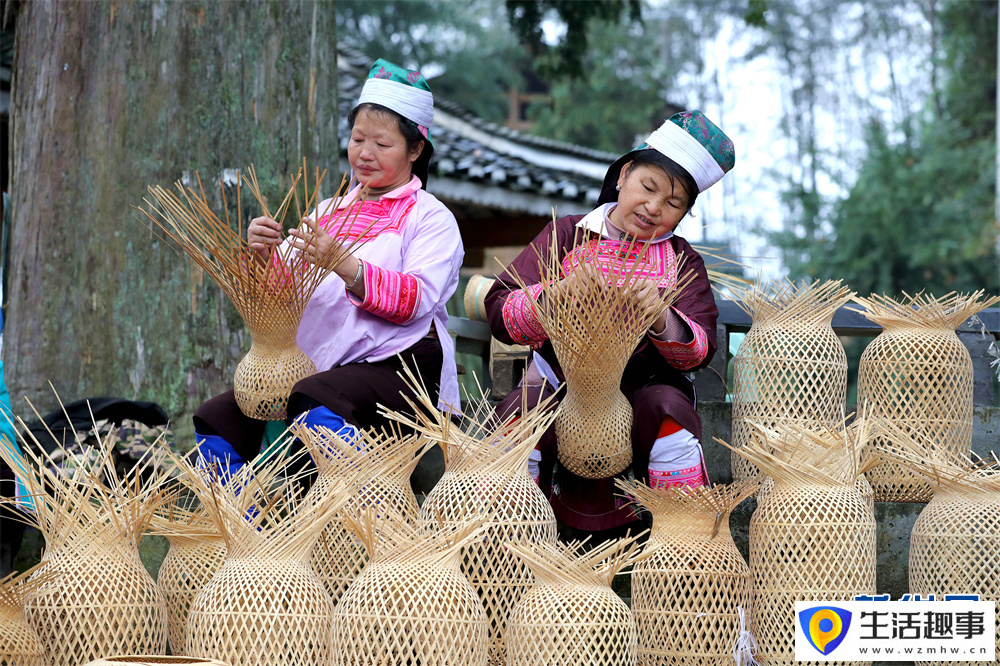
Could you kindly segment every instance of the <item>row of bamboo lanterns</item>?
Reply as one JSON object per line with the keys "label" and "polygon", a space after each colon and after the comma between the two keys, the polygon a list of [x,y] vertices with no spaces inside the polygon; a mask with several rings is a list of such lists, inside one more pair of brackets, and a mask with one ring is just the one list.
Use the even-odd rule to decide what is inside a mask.
{"label": "row of bamboo lanterns", "polygon": [[[858,453],[873,434],[894,440],[885,454],[934,480],[940,489],[916,523],[911,541],[911,591],[921,593],[971,592],[999,599],[1000,469],[927,461],[926,444],[897,429],[869,432],[865,423],[823,432],[790,426],[777,431],[759,426],[741,453],[773,479],[773,488],[751,518],[749,567],[737,550],[728,528],[730,510],[756,489],[756,481],[704,488],[652,489],[636,482],[620,482],[620,488],[653,514],[653,532],[642,550],[632,537],[588,550],[554,540],[554,523],[526,470],[526,453],[552,417],[542,409],[531,412],[513,429],[486,429],[483,440],[458,431],[445,419],[415,421],[431,439],[451,447],[447,473],[417,514],[403,515],[368,467],[353,456],[358,442],[344,442],[330,433],[299,433],[314,458],[335,461],[304,498],[282,458],[261,461],[224,485],[179,459],[181,486],[203,502],[189,513],[161,501],[169,484],[162,476],[147,486],[132,475],[118,482],[102,467],[102,480],[76,471],[59,486],[60,473],[39,471],[54,497],[35,501],[48,546],[39,569],[6,582],[0,595],[0,642],[6,663],[77,665],[112,654],[165,653],[168,612],[186,617],[183,654],[170,663],[307,664],[416,663],[427,664],[722,664],[742,660],[755,636],[759,664],[794,663],[794,600],[843,600],[875,591],[875,521],[870,502],[859,492],[857,480],[871,462]],[[322,550],[320,535],[337,521],[351,529],[371,558],[336,600],[309,564]],[[161,533],[182,533],[188,545],[222,536],[225,555],[220,565],[173,539],[157,587],[144,571],[131,538],[146,518]],[[625,566],[633,565],[631,610],[610,590],[611,578]],[[170,558],[188,575],[186,594],[172,597],[163,584]],[[375,459],[385,438],[365,436]],[[199,521],[203,512],[211,515],[215,530]],[[112,585],[106,581],[131,579],[142,584]],[[76,500],[89,498],[82,516]],[[344,512],[351,500],[364,505]]]}

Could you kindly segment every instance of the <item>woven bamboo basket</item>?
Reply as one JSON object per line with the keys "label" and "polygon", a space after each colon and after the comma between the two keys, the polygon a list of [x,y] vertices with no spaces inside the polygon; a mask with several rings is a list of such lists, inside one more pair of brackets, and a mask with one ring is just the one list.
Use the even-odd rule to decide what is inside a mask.
{"label": "woven bamboo basket", "polygon": [[419,461],[423,441],[417,436],[403,436],[396,430],[378,433],[370,430],[361,431],[357,440],[346,441],[325,427],[309,428],[296,423],[291,430],[307,448],[319,471],[308,497],[325,494],[327,486],[344,482],[344,478],[358,478],[345,505],[334,519],[327,524],[311,553],[310,563],[334,600],[338,600],[363,569],[368,560],[367,549],[342,519],[343,514],[359,515],[366,507],[389,507],[410,522],[417,520],[418,505],[409,482],[409,477]]}
{"label": "woven bamboo basket", "polygon": [[110,656],[90,662],[84,666],[157,666],[164,665],[187,666],[229,666],[223,662],[212,659],[205,659],[185,656],[139,655],[132,656]]}
{"label": "woven bamboo basket", "polygon": [[[620,391],[621,376],[631,355],[660,312],[674,302],[693,276],[690,272],[674,277],[673,287],[650,291],[640,298],[631,286],[645,276],[643,265],[648,245],[635,243],[623,250],[619,264],[598,266],[589,256],[601,242],[585,233],[563,260],[559,259],[555,236],[546,256],[539,259],[540,293],[525,289],[540,322],[553,346],[566,379],[566,393],[561,403],[555,423],[559,462],[572,473],[585,478],[608,478],[624,470],[632,461],[631,429],[633,416],[631,406]],[[513,277],[523,289],[529,285],[517,275]]]}
{"label": "woven bamboo basket", "polygon": [[612,578],[624,568],[642,559],[635,537],[607,542],[583,553],[580,542],[560,543],[510,544],[511,550],[524,560],[535,574],[537,582],[514,607],[507,628],[508,666],[568,666],[632,666],[636,663],[637,645],[636,625],[630,609],[611,588]]}
{"label": "woven bamboo basket", "polygon": [[[967,457],[971,451],[973,420],[973,367],[969,352],[954,332],[963,321],[1000,300],[996,298],[983,298],[983,291],[969,295],[952,294],[939,298],[919,294],[898,302],[882,295],[855,299],[866,308],[865,316],[883,327],[883,332],[868,345],[861,358],[858,383],[858,408],[872,421],[889,421],[903,429],[919,433],[933,442],[929,452],[934,457]],[[930,482],[908,468],[891,460],[869,473],[868,477],[875,491],[876,502],[928,502],[932,493]],[[877,449],[883,442],[877,438],[871,445]]]}
{"label": "woven bamboo basket", "polygon": [[[76,463],[59,467],[37,442],[21,454],[0,446],[0,455],[19,474],[34,502],[36,512],[23,515],[27,523],[39,529],[47,544],[36,576],[55,574],[46,585],[46,594],[27,599],[24,616],[48,650],[51,666],[74,666],[109,653],[165,653],[167,645],[167,608],[165,598],[141,562],[137,546],[155,511],[166,499],[163,476],[149,453],[124,475],[116,469],[111,454],[118,436],[113,430],[96,448],[84,447],[79,454],[57,450],[64,460]],[[23,436],[32,437],[22,422]]]}
{"label": "woven bamboo basket", "polygon": [[445,526],[427,531],[411,525],[401,516],[380,509],[377,515],[369,508],[359,517],[345,519],[369,550],[371,560],[342,597],[334,613],[333,630],[336,666],[350,666],[376,664],[418,664],[430,666],[485,666],[488,658],[488,625],[485,611],[475,590],[460,570],[461,550],[473,540],[482,538],[482,527],[474,520],[459,528]]}
{"label": "woven bamboo basket", "polygon": [[185,654],[248,666],[303,666],[333,662],[330,629],[335,604],[309,564],[309,554],[324,526],[344,504],[350,491],[346,484],[330,485],[325,495],[302,500],[300,476],[308,472],[292,473],[306,452],[287,457],[287,447],[248,464],[223,485],[219,470],[210,475],[192,465],[192,459],[175,460],[181,472],[179,479],[193,491],[208,510],[226,542],[227,556],[219,570],[195,597],[189,610]]}
{"label": "woven bamboo basket", "polygon": [[[982,600],[996,603],[996,661],[1000,661],[1000,559],[997,555],[1000,551],[1000,464],[995,455],[988,460],[964,459],[935,460],[928,450],[936,443],[928,437],[914,436],[891,424],[883,424],[885,439],[880,453],[892,458],[895,463],[922,475],[934,486],[933,496],[918,516],[910,536],[909,565],[909,591],[914,594],[943,596],[949,594],[979,594]],[[946,662],[969,664],[982,662]],[[932,664],[945,662],[917,662]]]}
{"label": "woven bamboo basket", "polygon": [[[760,664],[790,666],[800,663],[830,663],[826,662],[796,662],[794,653],[795,619],[794,602],[810,600],[849,601],[857,594],[875,594],[876,522],[871,508],[856,489],[856,477],[866,470],[858,468],[855,448],[861,443],[846,432],[839,442],[832,438],[821,438],[809,430],[783,424],[777,431],[758,430],[747,445],[733,451],[749,460],[774,479],[774,487],[767,501],[759,505],[749,522],[750,564],[754,587],[750,624],[759,649],[755,657]],[[823,464],[831,458],[841,460],[841,468]],[[809,441],[811,446],[797,446],[801,441]],[[866,661],[836,663],[870,664]]]}
{"label": "woven bamboo basket", "polygon": [[[258,420],[285,420],[287,412],[287,399],[295,382],[317,372],[314,363],[297,347],[296,336],[305,307],[322,280],[364,242],[364,232],[350,245],[337,244],[324,260],[324,265],[312,263],[287,241],[271,251],[270,261],[260,261],[244,237],[240,181],[237,182],[237,228],[231,227],[224,184],[220,183],[225,220],[216,215],[206,199],[199,180],[199,190],[178,184],[176,193],[157,186],[147,187],[151,199],[143,199],[150,210],[138,209],[186,254],[190,262],[202,269],[215,280],[239,312],[251,335],[251,348],[238,365],[234,377],[234,389],[237,402],[245,415]],[[325,173],[316,172],[311,190],[304,162],[273,218],[283,224],[294,200],[298,220],[318,202],[320,189]],[[352,227],[348,206],[338,211],[316,211],[319,220],[331,213],[335,219],[327,225],[332,236],[340,236]],[[265,216],[272,217],[252,166],[242,178],[260,205]],[[349,183],[342,179],[334,199],[345,195]],[[298,189],[301,182],[305,206],[301,209]]]}
{"label": "woven bamboo basket", "polygon": [[636,565],[632,572],[632,610],[636,622],[638,638],[638,665],[643,666],[664,666],[670,664],[701,666],[728,664],[745,628],[739,612],[749,613],[752,583],[750,569],[735,545],[729,527],[729,516],[733,508],[756,490],[757,481],[697,488],[683,486],[654,489],[638,481],[618,481],[619,488],[651,512],[653,519],[652,533],[645,547],[650,556]]}
{"label": "woven bamboo basket", "polygon": [[[498,424],[493,416],[493,407],[487,398],[472,402],[466,410],[468,421],[463,430],[454,426],[448,415],[438,411],[424,386],[413,386],[418,407],[414,419],[402,414],[386,414],[420,433],[432,443],[440,444],[445,455],[445,473],[420,507],[419,518],[427,526],[443,525],[457,529],[471,518],[482,520],[484,528],[482,536],[462,549],[461,569],[476,590],[485,608],[490,630],[490,664],[504,665],[504,635],[511,610],[535,580],[527,565],[507,548],[509,542],[524,543],[556,542],[557,536],[556,518],[551,506],[528,472],[528,458],[538,441],[554,420],[550,401],[545,401],[521,416]],[[416,379],[409,375],[411,386]]]}
{"label": "woven bamboo basket", "polygon": [[13,573],[0,580],[0,663],[4,666],[49,666],[50,662],[45,648],[36,632],[27,621],[24,611],[27,600],[45,592],[44,588],[55,574],[51,570],[48,574],[35,576],[37,566],[22,573]]}
{"label": "woven bamboo basket", "polygon": [[153,519],[151,532],[166,537],[170,546],[158,572],[157,583],[165,596],[168,608],[168,622],[169,644],[171,652],[179,655],[184,652],[188,614],[194,597],[219,569],[226,557],[226,543],[205,507],[190,508],[174,504],[163,509]]}
{"label": "woven bamboo basket", "polygon": [[[740,346],[735,357],[732,414],[733,445],[737,450],[747,445],[753,433],[749,420],[771,428],[785,424],[819,429],[836,426],[843,420],[847,386],[847,359],[843,346],[831,327],[834,312],[854,295],[839,281],[827,281],[798,286],[790,282],[775,283],[768,290],[758,286],[737,290],[739,304],[752,318],[753,324]],[[733,480],[739,481],[756,477],[757,471],[748,460],[740,456],[732,456]]]}

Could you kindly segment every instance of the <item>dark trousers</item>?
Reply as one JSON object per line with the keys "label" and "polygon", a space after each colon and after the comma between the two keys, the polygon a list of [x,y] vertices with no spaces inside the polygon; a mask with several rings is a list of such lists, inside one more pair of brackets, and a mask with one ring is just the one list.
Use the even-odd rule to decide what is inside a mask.
{"label": "dark trousers", "polygon": [[[443,359],[440,342],[435,338],[424,338],[400,354],[378,362],[350,363],[317,373],[300,381],[294,386],[289,399],[287,421],[289,425],[296,416],[317,406],[324,406],[358,428],[381,428],[388,422],[378,414],[380,404],[390,411],[411,411],[404,397],[414,395],[399,375],[404,363],[422,378],[433,400],[438,400],[438,385]],[[244,460],[252,460],[259,452],[266,422],[252,419],[244,415],[236,402],[234,391],[228,391],[203,403],[193,417],[196,432],[202,435],[219,435],[229,442]]]}

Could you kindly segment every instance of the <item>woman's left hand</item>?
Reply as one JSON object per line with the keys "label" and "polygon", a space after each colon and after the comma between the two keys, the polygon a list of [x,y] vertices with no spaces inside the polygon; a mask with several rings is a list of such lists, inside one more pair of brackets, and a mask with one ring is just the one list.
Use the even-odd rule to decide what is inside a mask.
{"label": "woman's left hand", "polygon": [[330,270],[330,264],[335,256],[339,255],[342,245],[330,235],[309,216],[302,218],[300,226],[289,231],[289,236],[292,237],[291,246],[302,252],[309,262]]}

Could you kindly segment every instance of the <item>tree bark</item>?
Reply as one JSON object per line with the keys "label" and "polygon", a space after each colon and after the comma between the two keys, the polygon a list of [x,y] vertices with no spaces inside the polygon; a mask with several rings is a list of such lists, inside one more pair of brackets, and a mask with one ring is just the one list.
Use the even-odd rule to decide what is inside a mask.
{"label": "tree bark", "polygon": [[[330,170],[324,191],[333,192],[338,151],[335,103],[336,46],[332,3],[310,0],[190,0],[183,2],[73,2],[37,0],[22,4],[17,19],[12,101],[12,227],[8,310],[3,357],[16,413],[25,413],[24,396],[43,411],[57,404],[47,381],[51,381],[63,402],[87,396],[112,395],[161,403],[173,419],[190,413],[206,398],[231,387],[234,367],[250,343],[239,315],[219,289],[151,230],[132,207],[142,204],[147,184],[170,186],[182,177],[192,181],[196,170],[217,213],[223,212],[219,182],[225,170],[255,166],[265,197],[279,203],[301,161]],[[244,188],[242,228],[260,211]],[[226,186],[230,204],[235,198],[235,185]]]}

